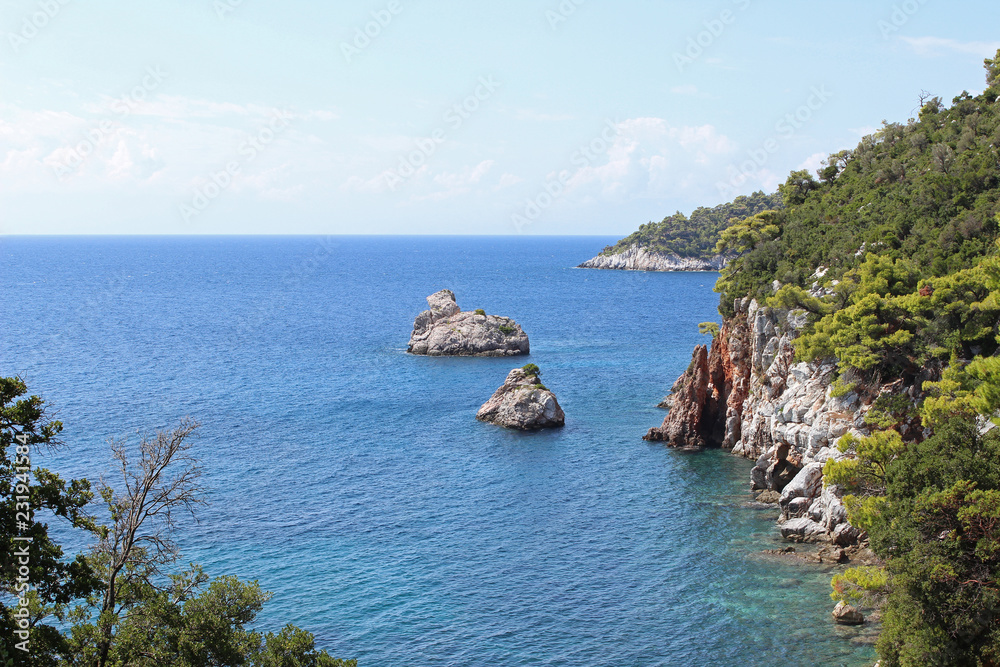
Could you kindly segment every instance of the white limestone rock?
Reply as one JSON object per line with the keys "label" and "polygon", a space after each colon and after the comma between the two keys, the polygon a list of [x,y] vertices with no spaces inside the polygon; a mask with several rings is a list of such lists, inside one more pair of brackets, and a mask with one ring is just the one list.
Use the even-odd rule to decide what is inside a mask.
{"label": "white limestone rock", "polygon": [[407,352],[418,355],[439,356],[468,356],[503,357],[529,354],[530,349],[528,337],[519,325],[510,318],[483,314],[472,311],[461,311],[456,302],[454,294],[449,290],[442,290],[426,298],[430,309],[419,314],[415,320]]}
{"label": "white limestone rock", "polygon": [[565,422],[565,415],[554,394],[541,384],[537,375],[530,374],[519,368],[510,371],[504,383],[480,409],[475,417],[479,420],[519,430],[532,430],[563,426]]}
{"label": "white limestone rock", "polygon": [[638,245],[633,245],[623,252],[607,255],[600,255],[581,264],[577,268],[620,270],[661,271],[719,271],[732,259],[732,255],[718,255],[705,259],[682,257],[676,254],[653,251]]}

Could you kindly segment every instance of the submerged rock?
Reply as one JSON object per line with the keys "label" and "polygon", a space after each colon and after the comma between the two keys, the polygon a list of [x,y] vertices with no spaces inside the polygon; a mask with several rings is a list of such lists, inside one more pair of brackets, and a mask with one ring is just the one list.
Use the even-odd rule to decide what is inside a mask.
{"label": "submerged rock", "polygon": [[756,501],[765,504],[778,504],[781,494],[772,490],[765,490],[756,497]]}
{"label": "submerged rock", "polygon": [[520,368],[511,370],[504,383],[480,409],[475,417],[479,420],[510,428],[529,430],[563,426],[565,422],[565,415],[554,394],[541,384],[537,374],[537,366],[533,370],[529,364],[527,371]]}
{"label": "submerged rock", "polygon": [[434,356],[474,356],[497,357],[524,355],[529,353],[529,339],[518,324],[510,318],[486,314],[482,311],[461,311],[456,302],[454,293],[449,290],[442,290],[426,298],[430,309],[422,312],[416,317],[407,352],[412,354]]}

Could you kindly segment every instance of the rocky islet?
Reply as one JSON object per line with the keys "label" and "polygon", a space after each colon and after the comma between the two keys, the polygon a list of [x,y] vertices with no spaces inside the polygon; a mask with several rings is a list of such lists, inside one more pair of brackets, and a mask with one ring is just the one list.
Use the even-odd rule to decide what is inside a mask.
{"label": "rocky islet", "polygon": [[565,423],[565,415],[554,394],[539,381],[537,366],[529,365],[524,368],[517,368],[510,371],[504,383],[479,410],[476,416],[478,420],[509,428],[521,430],[536,430],[545,428],[562,427]]}
{"label": "rocky islet", "polygon": [[503,357],[529,354],[530,348],[528,336],[514,320],[506,317],[485,314],[483,310],[461,311],[451,290],[445,289],[426,297],[430,309],[420,313],[415,320],[407,351],[411,354],[433,356],[460,356]]}

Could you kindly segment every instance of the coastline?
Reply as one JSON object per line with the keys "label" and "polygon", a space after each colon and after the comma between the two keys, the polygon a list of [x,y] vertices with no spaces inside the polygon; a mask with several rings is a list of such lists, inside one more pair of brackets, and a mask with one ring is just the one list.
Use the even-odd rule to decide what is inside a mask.
{"label": "coastline", "polygon": [[676,254],[651,251],[637,245],[633,245],[625,252],[608,255],[598,255],[580,264],[576,268],[615,270],[676,272],[686,271],[695,272],[716,272],[725,267],[732,258],[728,255],[715,255],[706,259],[682,257]]}

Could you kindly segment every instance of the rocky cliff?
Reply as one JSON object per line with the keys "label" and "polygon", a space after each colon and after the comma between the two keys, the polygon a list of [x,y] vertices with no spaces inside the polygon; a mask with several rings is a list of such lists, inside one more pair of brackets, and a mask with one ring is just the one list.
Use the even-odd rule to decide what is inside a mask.
{"label": "rocky cliff", "polygon": [[477,419],[509,428],[524,430],[531,430],[563,426],[565,422],[565,415],[554,394],[542,385],[537,375],[518,368],[510,371],[504,383],[480,409],[476,415]]}
{"label": "rocky cliff", "polygon": [[427,297],[429,310],[422,312],[416,317],[407,352],[418,355],[441,356],[479,356],[502,357],[528,354],[530,349],[528,337],[519,325],[510,318],[486,314],[482,311],[461,311],[456,302],[454,293],[449,290],[442,290]]}
{"label": "rocky cliff", "polygon": [[781,509],[781,532],[786,538],[798,541],[831,541],[844,545],[856,542],[860,533],[848,524],[839,488],[823,488],[822,469],[826,460],[843,456],[835,446],[838,439],[850,430],[861,436],[869,433],[864,419],[876,396],[883,392],[905,392],[915,398],[915,386],[903,386],[901,380],[888,385],[866,388],[862,395],[852,392],[839,396],[832,388],[836,367],[834,363],[796,363],[792,341],[806,324],[805,312],[760,307],[755,300],[745,299],[736,304],[736,315],[725,322],[710,348],[696,347],[690,367],[676,382],[668,399],[669,412],[661,426],[650,430],[644,438],[682,448],[720,447],[756,461],[749,480],[753,489],[772,491]]}
{"label": "rocky cliff", "polygon": [[624,270],[661,271],[718,271],[724,268],[730,258],[722,255],[717,255],[707,259],[701,259],[684,257],[671,253],[663,253],[652,251],[637,245],[632,245],[629,249],[623,252],[609,255],[600,255],[580,264],[577,268]]}

